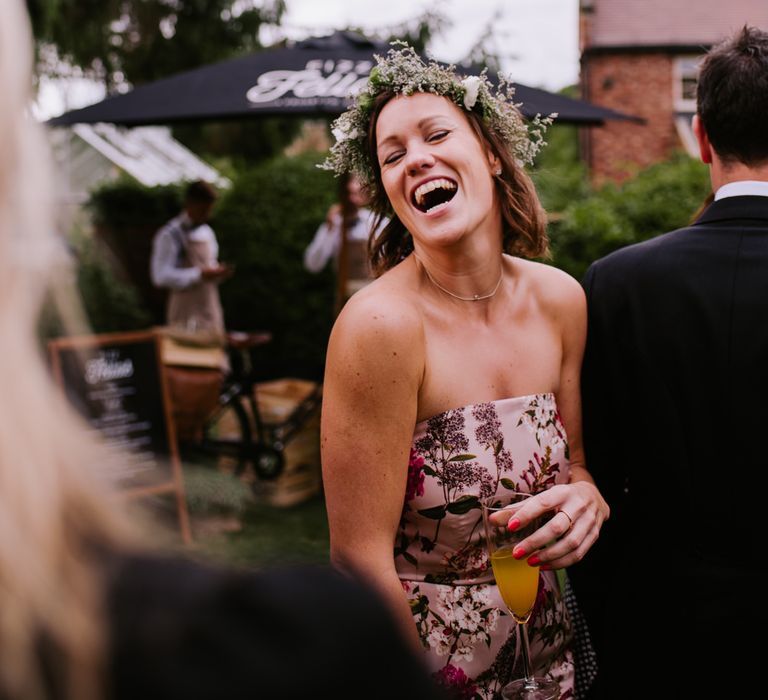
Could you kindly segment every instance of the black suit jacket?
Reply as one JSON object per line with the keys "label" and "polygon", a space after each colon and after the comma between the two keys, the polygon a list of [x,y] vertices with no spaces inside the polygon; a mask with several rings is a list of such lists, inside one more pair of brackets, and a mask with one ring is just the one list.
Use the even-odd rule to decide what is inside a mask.
{"label": "black suit jacket", "polygon": [[[707,683],[723,681],[732,660],[734,676],[745,669],[744,662],[758,655],[739,635],[765,627],[767,605],[758,573],[768,562],[768,520],[766,436],[768,432],[768,197],[744,196],[713,202],[691,226],[615,252],[591,265],[583,282],[588,300],[588,338],[583,371],[584,440],[587,465],[613,511],[596,546],[571,573],[597,643],[602,682],[610,687],[605,697],[649,697],[641,679],[649,681],[654,668],[667,665],[673,673],[683,658],[698,659],[697,683],[714,671]],[[685,683],[691,683],[691,667],[685,667]],[[640,655],[627,652],[628,644],[641,649]]]}

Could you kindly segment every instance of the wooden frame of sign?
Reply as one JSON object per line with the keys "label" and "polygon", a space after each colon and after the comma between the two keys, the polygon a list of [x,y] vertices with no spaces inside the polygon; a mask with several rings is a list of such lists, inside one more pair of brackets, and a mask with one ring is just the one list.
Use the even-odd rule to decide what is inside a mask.
{"label": "wooden frame of sign", "polygon": [[117,477],[118,486],[129,499],[165,494],[175,494],[180,533],[184,544],[191,543],[191,532],[176,438],[158,333],[151,331],[142,331],[57,338],[49,341],[48,346],[53,374],[69,400],[89,424],[127,456]]}

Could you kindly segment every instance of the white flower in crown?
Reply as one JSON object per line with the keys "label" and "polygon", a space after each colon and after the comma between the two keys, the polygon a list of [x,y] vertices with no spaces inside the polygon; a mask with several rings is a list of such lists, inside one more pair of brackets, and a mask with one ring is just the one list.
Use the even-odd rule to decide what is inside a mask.
{"label": "white flower in crown", "polygon": [[332,130],[332,133],[337,142],[343,142],[352,139],[357,139],[360,135],[359,130],[351,124],[349,120],[338,120],[335,126]]}
{"label": "white flower in crown", "polygon": [[478,97],[480,86],[482,82],[481,78],[477,76],[471,76],[464,78],[461,82],[461,84],[465,89],[463,100],[464,107],[468,110],[471,110],[474,106]]}

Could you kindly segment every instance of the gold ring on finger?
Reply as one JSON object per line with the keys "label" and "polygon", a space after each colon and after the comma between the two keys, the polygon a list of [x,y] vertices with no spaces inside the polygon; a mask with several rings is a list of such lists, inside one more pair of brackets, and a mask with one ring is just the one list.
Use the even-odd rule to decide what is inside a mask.
{"label": "gold ring on finger", "polygon": [[561,513],[567,517],[569,521],[569,525],[567,531],[571,529],[573,525],[573,521],[571,517],[567,512],[562,509],[558,509],[556,513]]}

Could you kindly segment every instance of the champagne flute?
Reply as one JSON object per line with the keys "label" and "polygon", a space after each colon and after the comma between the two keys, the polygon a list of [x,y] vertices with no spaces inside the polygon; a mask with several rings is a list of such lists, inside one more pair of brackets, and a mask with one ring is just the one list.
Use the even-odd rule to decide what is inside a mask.
{"label": "champagne flute", "polygon": [[[556,700],[560,694],[559,684],[553,680],[534,676],[532,672],[527,627],[537,596],[539,581],[539,566],[529,566],[525,557],[519,560],[513,557],[513,550],[518,544],[541,526],[543,522],[541,518],[536,518],[528,524],[511,532],[506,525],[511,516],[531,494],[519,492],[504,492],[483,501],[482,514],[487,545],[495,580],[505,604],[518,626],[522,646],[523,678],[512,681],[502,689],[502,697],[508,700]],[[505,515],[492,518],[494,514],[502,511]]]}

